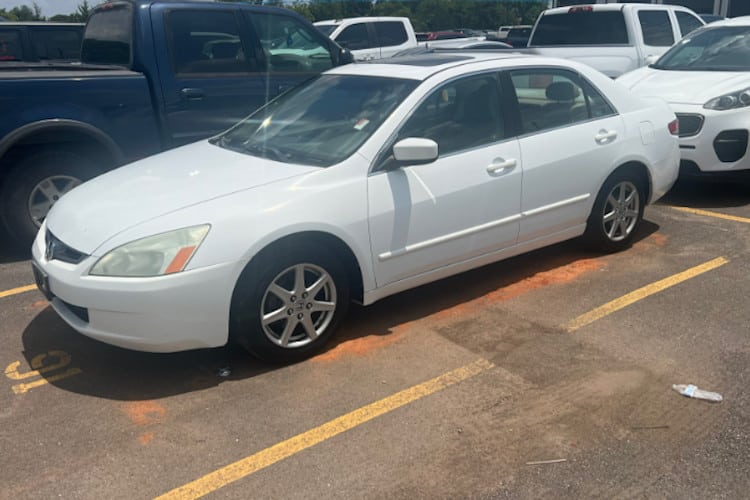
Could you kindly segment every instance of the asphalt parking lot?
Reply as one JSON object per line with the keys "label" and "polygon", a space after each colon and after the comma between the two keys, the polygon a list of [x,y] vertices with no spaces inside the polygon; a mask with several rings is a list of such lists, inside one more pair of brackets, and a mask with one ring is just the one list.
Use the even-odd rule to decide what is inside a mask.
{"label": "asphalt parking lot", "polygon": [[[34,287],[30,264],[23,254],[0,255],[0,367],[5,371],[0,384],[0,497],[5,498],[303,498],[745,498],[750,487],[750,398],[747,391],[750,354],[750,262],[750,181],[682,182],[658,205],[649,207],[638,241],[626,252],[605,256],[589,253],[574,240],[393,296],[367,308],[354,307],[331,347],[314,359],[284,367],[261,364],[236,347],[163,355],[137,353],[104,345],[75,333],[57,317]],[[691,383],[724,395],[721,404],[685,398],[670,389],[674,383]]]}

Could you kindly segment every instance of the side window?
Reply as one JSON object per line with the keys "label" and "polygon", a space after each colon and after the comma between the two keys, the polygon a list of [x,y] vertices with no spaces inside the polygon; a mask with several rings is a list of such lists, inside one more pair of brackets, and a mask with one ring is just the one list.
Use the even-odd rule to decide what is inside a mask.
{"label": "side window", "polygon": [[197,76],[215,74],[246,73],[255,69],[255,59],[247,59],[240,38],[237,20],[233,12],[198,10],[180,10],[170,12],[167,17],[167,30],[173,67],[176,74]]}
{"label": "side window", "polygon": [[340,45],[350,50],[354,50],[365,49],[373,47],[368,35],[367,26],[365,23],[357,23],[347,27],[336,37],[335,41]]}
{"label": "side window", "polygon": [[377,45],[381,47],[397,46],[407,42],[408,36],[403,23],[395,21],[389,21],[385,22],[377,22],[373,23],[377,37],[378,42]]}
{"label": "side window", "polygon": [[686,12],[680,11],[675,12],[679,26],[681,34],[683,37],[694,30],[699,28],[703,25],[699,19],[692,15]]}
{"label": "side window", "polygon": [[400,130],[398,135],[399,139],[410,137],[429,138],[438,143],[440,156],[496,142],[505,138],[505,128],[501,112],[499,84],[495,74],[468,77],[445,84],[434,91],[421,103]]}
{"label": "side window", "polygon": [[258,37],[267,62],[267,71],[272,73],[287,72],[319,73],[331,68],[333,64],[327,37],[314,28],[306,25],[294,17],[276,14],[265,14],[253,12],[247,13]]}
{"label": "side window", "polygon": [[77,30],[51,29],[32,29],[30,32],[37,57],[41,60],[48,60],[61,59],[70,60],[80,58],[82,37],[81,31]]}
{"label": "side window", "polygon": [[579,78],[577,74],[563,70],[516,70],[509,72],[519,106],[522,133],[528,133],[560,127],[601,117],[615,114],[615,112],[601,94],[590,85]]}
{"label": "side window", "polygon": [[675,42],[671,23],[667,11],[659,10],[644,10],[638,12],[638,16],[645,44],[651,46],[672,46]]}
{"label": "side window", "polygon": [[18,61],[23,60],[23,56],[20,31],[15,30],[0,31],[0,61]]}

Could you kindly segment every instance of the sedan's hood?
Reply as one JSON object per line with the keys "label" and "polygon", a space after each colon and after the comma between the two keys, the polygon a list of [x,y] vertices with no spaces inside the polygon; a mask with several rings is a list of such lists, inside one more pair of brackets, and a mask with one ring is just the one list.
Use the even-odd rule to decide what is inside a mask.
{"label": "sedan's hood", "polygon": [[659,70],[645,67],[626,74],[617,79],[619,83],[623,84],[637,95],[644,97],[659,97],[671,103],[703,104],[716,97],[750,87],[750,73],[744,72],[698,71],[675,71]]}
{"label": "sedan's hood", "polygon": [[82,252],[89,254],[114,235],[136,225],[174,211],[233,193],[319,170],[315,167],[285,164],[230,151],[203,141],[153,156],[114,170],[85,183],[65,195],[51,210],[47,219],[47,228],[66,244]]}

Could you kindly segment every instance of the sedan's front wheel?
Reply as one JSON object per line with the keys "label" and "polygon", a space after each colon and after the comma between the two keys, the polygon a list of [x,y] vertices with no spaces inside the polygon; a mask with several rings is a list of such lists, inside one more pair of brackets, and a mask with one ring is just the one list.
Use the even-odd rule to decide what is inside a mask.
{"label": "sedan's front wheel", "polygon": [[645,203],[645,195],[641,179],[632,173],[620,171],[611,175],[603,185],[598,195],[587,223],[585,237],[596,249],[606,252],[614,252],[622,250],[630,246],[642,220]]}
{"label": "sedan's front wheel", "polygon": [[303,248],[283,250],[262,256],[244,271],[234,292],[231,316],[231,336],[258,357],[275,362],[294,362],[310,356],[319,351],[328,340],[348,308],[349,298],[349,285],[345,271],[337,259],[323,248],[306,244]]}

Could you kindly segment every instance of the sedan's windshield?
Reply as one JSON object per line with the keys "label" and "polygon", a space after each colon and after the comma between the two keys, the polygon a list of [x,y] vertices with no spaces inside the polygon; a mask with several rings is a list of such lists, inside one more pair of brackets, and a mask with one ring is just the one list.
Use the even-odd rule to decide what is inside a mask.
{"label": "sedan's windshield", "polygon": [[392,78],[339,75],[323,75],[291,91],[262,108],[215,140],[215,144],[233,150],[282,162],[322,166],[330,166],[346,159],[366,140],[371,136],[396,107],[417,85],[418,81]]}
{"label": "sedan's windshield", "polygon": [[667,70],[717,71],[750,71],[750,27],[732,27],[728,26],[704,29],[690,34],[661,57],[652,67]]}

